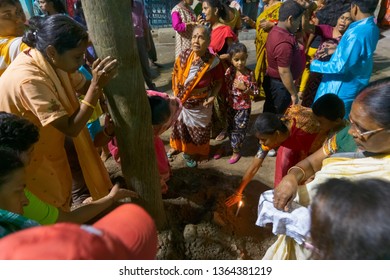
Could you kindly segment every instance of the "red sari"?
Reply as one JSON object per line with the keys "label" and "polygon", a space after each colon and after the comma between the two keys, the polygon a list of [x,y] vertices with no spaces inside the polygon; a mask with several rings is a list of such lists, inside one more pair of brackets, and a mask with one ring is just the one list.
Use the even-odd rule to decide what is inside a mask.
{"label": "red sari", "polygon": [[[212,133],[213,137],[215,137],[222,131],[226,129],[227,123],[227,108],[228,106],[226,100],[227,93],[227,89],[224,79],[223,83],[217,97],[214,102],[213,110]],[[230,38],[234,41],[237,41],[237,36],[229,26],[225,25],[221,25],[211,30],[211,41],[209,47],[214,53],[219,55],[226,54],[228,50],[229,46],[226,41],[226,40]],[[226,71],[229,65],[225,61],[221,61],[223,68],[223,72],[227,72]]]}
{"label": "red sari", "polygon": [[320,127],[311,110],[300,105],[295,105],[286,110],[285,117],[292,122],[292,126],[290,130],[290,135],[281,145],[278,149],[276,160],[274,186],[278,185],[283,177],[287,174],[288,169],[314,152],[321,147],[326,137],[326,133],[320,133]]}

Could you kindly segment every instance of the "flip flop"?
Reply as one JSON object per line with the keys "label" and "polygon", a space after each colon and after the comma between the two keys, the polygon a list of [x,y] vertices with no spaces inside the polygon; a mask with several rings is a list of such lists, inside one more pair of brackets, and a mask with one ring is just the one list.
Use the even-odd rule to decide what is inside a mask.
{"label": "flip flop", "polygon": [[195,160],[191,159],[190,160],[186,160],[186,165],[191,168],[197,167],[197,162]]}

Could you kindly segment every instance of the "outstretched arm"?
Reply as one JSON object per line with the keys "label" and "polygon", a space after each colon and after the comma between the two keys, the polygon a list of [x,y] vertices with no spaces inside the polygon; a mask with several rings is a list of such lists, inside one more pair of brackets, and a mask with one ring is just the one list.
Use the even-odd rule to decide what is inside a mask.
{"label": "outstretched arm", "polygon": [[[241,200],[242,196],[242,194],[248,184],[253,178],[262,165],[262,164],[264,160],[265,156],[260,158],[256,156],[255,156],[252,161],[250,166],[249,167],[246,171],[239,186],[233,195],[229,196],[226,200],[225,203],[227,207],[229,207],[237,203]],[[265,154],[267,153],[266,151]]]}
{"label": "outstretched arm", "polygon": [[128,197],[139,197],[136,193],[127,189],[120,188],[117,183],[111,190],[109,194],[102,198],[87,204],[83,205],[76,209],[70,212],[65,212],[59,209],[59,214],[57,222],[63,222],[84,223],[90,220],[102,212],[107,209],[115,202],[121,199]]}

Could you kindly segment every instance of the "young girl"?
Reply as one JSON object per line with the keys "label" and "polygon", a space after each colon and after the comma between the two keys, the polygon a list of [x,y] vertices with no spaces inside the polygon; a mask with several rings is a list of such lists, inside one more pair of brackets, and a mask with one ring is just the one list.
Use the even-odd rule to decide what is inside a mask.
{"label": "young girl", "polygon": [[[163,195],[168,191],[168,187],[166,183],[170,178],[171,174],[171,170],[163,142],[159,136],[168,129],[176,120],[181,111],[182,107],[180,100],[177,98],[164,93],[150,90],[147,90],[147,93],[152,114],[152,122],[154,133],[154,144],[161,185]],[[119,152],[115,136],[108,145],[109,149],[115,160],[119,163],[120,161]]]}
{"label": "young girl", "polygon": [[[258,95],[258,89],[253,72],[246,67],[246,63],[248,55],[246,46],[241,43],[235,43],[230,48],[229,53],[232,66],[228,68],[225,74],[225,79],[228,90],[228,100],[229,104],[228,111],[228,133],[233,151],[233,156],[227,161],[231,164],[235,163],[241,158],[240,150],[245,137],[249,121],[251,110],[251,102],[250,95]],[[218,154],[213,158],[217,159],[222,156]]]}

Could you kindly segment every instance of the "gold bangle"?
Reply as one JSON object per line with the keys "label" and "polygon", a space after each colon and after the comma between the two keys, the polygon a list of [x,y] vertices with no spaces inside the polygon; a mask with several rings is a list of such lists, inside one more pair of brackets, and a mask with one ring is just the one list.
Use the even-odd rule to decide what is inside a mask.
{"label": "gold bangle", "polygon": [[95,110],[95,106],[88,102],[83,99],[82,101],[81,99],[81,103],[82,103],[87,106],[93,109],[94,110]]}
{"label": "gold bangle", "polygon": [[238,192],[234,192],[234,196],[239,197],[241,199],[243,196],[243,194]]}
{"label": "gold bangle", "polygon": [[303,177],[302,178],[299,182],[305,181],[303,180],[306,178],[306,174],[303,168],[302,168],[298,166],[292,166],[292,167],[288,169],[287,174],[289,174],[292,169],[298,169],[303,173]]}

